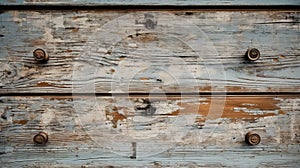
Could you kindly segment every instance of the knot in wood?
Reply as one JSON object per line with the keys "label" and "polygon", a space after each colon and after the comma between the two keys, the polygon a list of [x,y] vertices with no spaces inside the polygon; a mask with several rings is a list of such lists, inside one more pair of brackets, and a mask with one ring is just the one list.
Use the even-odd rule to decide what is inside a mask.
{"label": "knot in wood", "polygon": [[0,63],[0,80],[1,78],[0,86],[4,86],[6,84],[12,83],[12,82],[15,78],[17,75],[17,69],[14,65],[2,63]]}

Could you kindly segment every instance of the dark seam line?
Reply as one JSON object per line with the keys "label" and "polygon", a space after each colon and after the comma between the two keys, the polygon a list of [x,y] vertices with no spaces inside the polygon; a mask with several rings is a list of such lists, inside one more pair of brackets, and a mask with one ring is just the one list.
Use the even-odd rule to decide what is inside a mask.
{"label": "dark seam line", "polygon": [[26,4],[22,5],[0,5],[0,11],[13,10],[42,10],[40,11],[49,10],[56,10],[54,11],[63,10],[130,10],[185,10],[243,10],[296,10],[300,10],[300,4],[290,5],[100,5],[94,4],[96,5],[75,5],[63,4],[59,5],[43,4],[33,5],[35,4]]}
{"label": "dark seam line", "polygon": [[292,95],[299,95],[300,97],[300,92],[197,92],[192,92],[180,93],[176,92],[172,93],[144,93],[133,92],[129,93],[0,93],[0,96],[26,96],[30,97],[49,96],[90,96],[103,97],[124,96],[273,96]]}

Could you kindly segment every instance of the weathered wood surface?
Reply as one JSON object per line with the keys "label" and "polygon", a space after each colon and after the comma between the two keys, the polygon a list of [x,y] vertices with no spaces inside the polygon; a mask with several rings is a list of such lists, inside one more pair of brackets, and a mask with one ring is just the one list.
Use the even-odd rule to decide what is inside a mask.
{"label": "weathered wood surface", "polygon": [[[118,167],[145,166],[153,167],[168,166],[172,167],[193,166],[215,167],[226,166],[248,166],[253,167],[284,166],[295,167],[299,166],[300,140],[300,100],[298,95],[292,96],[234,96],[168,97],[150,96],[145,97],[88,97],[84,96],[72,97],[65,96],[23,97],[1,97],[0,102],[1,119],[0,117],[1,164],[9,167],[18,166],[45,166],[68,167],[85,165],[90,166],[114,166]],[[249,131],[255,131],[260,134],[262,140],[260,144],[256,146],[245,145],[244,136]],[[49,140],[47,146],[40,146],[34,145],[32,137],[40,131],[48,132]],[[213,104],[212,100],[224,100],[224,110],[219,111],[210,111]],[[133,152],[132,142],[136,142],[136,159],[129,159]],[[218,103],[221,107],[223,103]]]}
{"label": "weathered wood surface", "polygon": [[[41,1],[23,0],[11,1],[5,0],[0,2],[1,7],[0,20],[0,95],[0,164],[7,167],[135,167],[220,167],[224,166],[235,167],[298,167],[300,163],[300,104],[299,27],[300,22],[299,1],[204,1],[187,0],[183,1],[93,1],[59,1],[45,0]],[[41,64],[34,61],[31,53],[37,48],[44,48],[51,57],[47,64]],[[250,146],[244,143],[244,135],[250,131],[255,131],[263,138],[258,146]],[[33,144],[33,136],[41,131],[48,132],[49,142],[44,147]],[[246,50],[253,47],[258,48],[262,57],[256,62],[249,62],[244,57]],[[83,7],[72,11],[69,5],[80,6],[84,4],[88,6],[97,6],[97,10],[90,11]],[[179,11],[159,7],[180,5]],[[151,10],[136,9],[140,6],[157,6]],[[136,7],[130,10],[125,8],[113,9],[113,5],[121,6]],[[57,11],[53,10],[55,5],[69,10]],[[152,24],[146,21],[149,14],[153,15]],[[53,7],[48,11],[42,9],[48,5]],[[210,96],[215,91],[223,94]],[[281,10],[278,5],[287,5]],[[198,11],[191,6],[200,6]],[[109,7],[106,11],[101,5]],[[26,7],[19,11],[17,7]],[[212,5],[218,6],[214,11]],[[231,95],[226,97],[226,91]],[[242,8],[235,11],[229,9],[233,9]]]}
{"label": "weathered wood surface", "polygon": [[[4,11],[0,15],[1,23],[0,67],[1,71],[0,93],[70,93],[74,92],[105,93],[118,92],[122,93],[133,92],[154,92],[158,89],[164,92],[231,92],[300,92],[299,39],[300,34],[299,27],[300,11],[196,11],[190,10],[188,11],[149,11],[145,12],[141,11]],[[49,53],[50,59],[47,64],[39,64],[34,61],[32,53],[35,48],[43,48]],[[247,49],[255,46],[261,53],[261,58],[255,62],[247,62],[243,56]],[[157,21],[157,25],[152,29],[136,23],[144,20],[144,13],[152,13]]]}
{"label": "weathered wood surface", "polygon": [[102,1],[94,0],[59,0],[61,1],[53,0],[2,0],[0,4],[14,5],[15,4],[23,4],[27,5],[32,4],[44,4],[53,5],[57,4],[64,5],[62,4],[69,5],[123,5],[175,5],[179,6],[184,5],[182,6],[189,5],[227,5],[225,6],[234,5],[288,5],[300,5],[300,2],[297,0],[254,0],[250,1],[246,0],[166,0],[162,1],[158,0],[150,0],[152,1],[144,0],[100,0]]}

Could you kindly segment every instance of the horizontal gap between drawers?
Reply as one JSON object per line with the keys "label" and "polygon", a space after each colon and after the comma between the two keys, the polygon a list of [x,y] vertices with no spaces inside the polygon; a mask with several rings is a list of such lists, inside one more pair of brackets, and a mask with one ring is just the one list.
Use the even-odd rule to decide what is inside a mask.
{"label": "horizontal gap between drawers", "polygon": [[185,97],[189,96],[193,97],[194,96],[242,96],[282,96],[286,95],[291,96],[300,96],[300,92],[201,92],[195,93],[197,92],[185,93],[177,93],[179,92],[173,93],[144,93],[132,92],[130,93],[0,93],[0,96],[24,96],[28,97],[58,96],[65,96],[69,97],[76,96],[85,96],[106,97],[111,97],[118,96],[116,97],[137,96],[158,96],[156,97],[165,96],[170,96],[177,97],[181,96]]}
{"label": "horizontal gap between drawers", "polygon": [[42,10],[40,11],[49,10],[56,10],[54,11],[61,10],[104,10],[102,11],[111,10],[124,10],[128,11],[133,10],[205,10],[239,10],[243,11],[248,10],[295,10],[299,11],[300,9],[300,5],[296,4],[297,5],[178,5],[180,6],[172,5],[96,5],[98,4],[92,5],[94,4],[86,5],[74,5],[62,4],[58,5],[46,4],[26,4],[22,5],[0,5],[0,11],[13,10]]}

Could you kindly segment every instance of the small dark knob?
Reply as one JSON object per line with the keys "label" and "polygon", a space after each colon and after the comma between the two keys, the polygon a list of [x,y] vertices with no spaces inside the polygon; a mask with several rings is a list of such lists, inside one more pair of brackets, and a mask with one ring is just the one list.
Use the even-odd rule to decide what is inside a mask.
{"label": "small dark knob", "polygon": [[49,57],[47,53],[42,49],[39,48],[33,51],[33,55],[36,61],[37,61],[41,63],[46,63],[49,59]]}
{"label": "small dark knob", "polygon": [[259,50],[255,48],[250,48],[252,49],[248,49],[245,55],[247,59],[251,61],[255,61],[259,59],[260,55],[260,54]]}
{"label": "small dark knob", "polygon": [[34,136],[33,140],[35,144],[40,145],[45,145],[48,141],[48,136],[45,132],[42,132],[38,133],[38,134]]}
{"label": "small dark knob", "polygon": [[252,131],[251,131],[247,133],[245,137],[245,140],[247,144],[252,145],[258,145],[260,143],[261,139],[261,137],[256,133]]}

